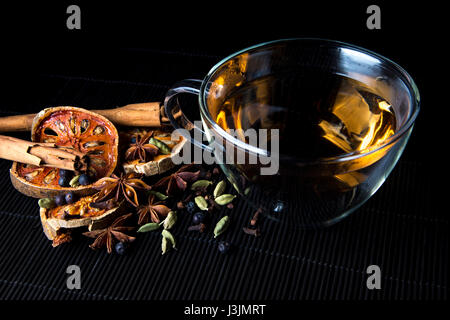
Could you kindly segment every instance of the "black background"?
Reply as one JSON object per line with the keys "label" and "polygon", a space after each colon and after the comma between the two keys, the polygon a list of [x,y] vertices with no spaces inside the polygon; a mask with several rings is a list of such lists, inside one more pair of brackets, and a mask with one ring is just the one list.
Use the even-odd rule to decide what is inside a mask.
{"label": "black background", "polygon": [[[421,165],[410,172],[407,166],[402,169],[399,180],[409,178],[408,183],[421,184],[416,196],[424,192],[423,216],[442,219],[448,223],[445,213],[438,211],[436,183],[442,181],[446,173],[440,128],[445,127],[447,88],[444,79],[447,67],[447,56],[444,7],[426,2],[402,2],[395,5],[383,1],[337,2],[324,2],[306,3],[298,1],[239,1],[215,2],[185,1],[181,3],[171,1],[142,3],[130,1],[111,2],[60,1],[53,3],[14,3],[1,7],[0,25],[2,94],[0,110],[15,113],[36,112],[42,108],[35,99],[44,88],[34,80],[37,75],[60,75],[82,79],[94,78],[157,84],[164,88],[184,78],[202,78],[217,61],[235,51],[264,41],[294,37],[315,37],[339,40],[361,46],[388,57],[406,69],[415,80],[421,94],[421,110],[409,143],[401,159]],[[81,30],[67,30],[66,25],[66,7],[75,3],[81,7]],[[381,7],[381,30],[367,30],[366,25],[366,7],[375,3]],[[405,185],[401,183],[390,187],[395,190],[395,203],[404,203],[410,201],[411,194],[398,189]],[[93,100],[85,99],[87,107],[98,107]],[[381,195],[377,202],[383,202],[385,198]],[[156,98],[163,98],[163,89]],[[448,285],[445,275],[442,284]],[[379,295],[370,295],[376,299]],[[427,298],[433,300],[433,294]]]}
{"label": "black background", "polygon": [[[423,106],[415,130],[422,144],[416,148],[415,157],[429,157],[430,153],[436,156],[433,147],[439,146],[438,139],[425,139],[430,130],[435,138],[439,129],[433,126],[433,120],[447,111],[444,105],[445,82],[441,80],[447,67],[447,62],[444,31],[445,25],[445,11],[441,6],[422,2],[403,2],[394,4],[382,1],[374,3],[381,7],[381,30],[370,30],[366,27],[367,7],[375,2],[364,1],[354,2],[317,2],[275,1],[269,4],[258,1],[193,1],[154,3],[145,4],[136,1],[118,2],[59,1],[54,3],[17,3],[3,6],[0,27],[3,56],[2,70],[5,76],[17,78],[19,83],[26,75],[38,72],[92,75],[105,78],[143,80],[171,85],[180,78],[202,78],[212,66],[211,62],[201,65],[188,65],[182,70],[173,70],[170,65],[153,63],[152,69],[142,70],[136,75],[137,68],[145,67],[145,56],[141,53],[137,58],[133,56],[133,49],[175,50],[210,55],[218,58],[214,62],[240,49],[265,41],[294,37],[316,37],[338,40],[359,45],[383,55],[398,63],[410,73],[420,90]],[[66,9],[72,3],[81,7],[82,30],[68,30],[66,26]],[[6,92],[22,92],[22,88],[10,83],[3,84]],[[131,65],[139,58],[143,59],[140,65]],[[175,71],[179,71],[176,77],[170,77]]]}

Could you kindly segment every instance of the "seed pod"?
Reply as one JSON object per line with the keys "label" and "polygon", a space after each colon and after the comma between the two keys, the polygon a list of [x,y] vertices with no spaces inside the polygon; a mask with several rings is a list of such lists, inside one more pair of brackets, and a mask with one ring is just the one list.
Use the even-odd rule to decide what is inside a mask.
{"label": "seed pod", "polygon": [[212,181],[206,180],[198,180],[194,182],[191,187],[191,190],[196,190],[200,189],[205,188],[212,184]]}
{"label": "seed pod", "polygon": [[43,199],[39,199],[38,204],[40,208],[51,209],[57,206],[56,205],[54,198],[41,198]]}
{"label": "seed pod", "polygon": [[225,232],[229,225],[230,220],[229,217],[230,216],[225,216],[219,220],[215,227],[214,232],[214,238],[215,238],[224,232]]}
{"label": "seed pod", "polygon": [[226,184],[225,180],[221,180],[216,186],[213,193],[214,197],[215,198],[216,198],[222,195],[225,190],[226,186]]}
{"label": "seed pod", "polygon": [[194,200],[199,209],[204,210],[208,210],[208,205],[205,199],[201,196],[197,196]]}
{"label": "seed pod", "polygon": [[172,234],[168,230],[164,229],[161,234],[162,234],[163,238],[165,238],[170,241],[171,244],[173,248],[176,248],[176,242]]}
{"label": "seed pod", "polygon": [[235,197],[236,199],[236,196],[231,194],[223,194],[215,199],[215,202],[219,205],[226,205],[232,202]]}
{"label": "seed pod", "polygon": [[43,171],[43,168],[39,168],[26,174],[25,175],[25,179],[28,181],[32,180],[34,178]]}
{"label": "seed pod", "polygon": [[165,143],[160,140],[156,139],[152,137],[151,137],[149,141],[149,143],[155,145],[159,150],[161,154],[171,154],[171,150],[170,149]]}
{"label": "seed pod", "polygon": [[84,118],[81,122],[80,127],[82,133],[86,131],[88,128],[90,124],[89,120],[85,119]]}
{"label": "seed pod", "polygon": [[148,223],[140,227],[137,231],[138,232],[146,232],[153,231],[159,229],[160,225],[159,223]]}
{"label": "seed pod", "polygon": [[71,117],[69,121],[69,125],[72,132],[72,133],[76,134],[76,123],[75,119]]}
{"label": "seed pod", "polygon": [[163,256],[171,247],[171,244],[167,238],[166,237],[162,237],[161,247],[162,253]]}
{"label": "seed pod", "polygon": [[167,216],[164,220],[163,225],[164,229],[167,230],[171,229],[176,222],[177,220],[177,216],[176,211],[170,211]]}
{"label": "seed pod", "polygon": [[91,141],[84,143],[83,147],[85,148],[89,148],[96,147],[106,144],[102,141]]}
{"label": "seed pod", "polygon": [[53,170],[51,171],[45,176],[44,180],[43,180],[45,184],[49,184],[55,179],[57,174],[57,170]]}
{"label": "seed pod", "polygon": [[78,181],[81,175],[77,175],[75,176],[70,180],[69,185],[73,188],[80,186],[80,185],[79,181]]}
{"label": "seed pod", "polygon": [[105,130],[102,126],[98,125],[93,131],[94,135],[98,135],[103,133]]}
{"label": "seed pod", "polygon": [[151,190],[150,189],[149,194],[155,195],[159,200],[165,200],[169,197],[168,196],[160,192],[154,191],[155,190]]}

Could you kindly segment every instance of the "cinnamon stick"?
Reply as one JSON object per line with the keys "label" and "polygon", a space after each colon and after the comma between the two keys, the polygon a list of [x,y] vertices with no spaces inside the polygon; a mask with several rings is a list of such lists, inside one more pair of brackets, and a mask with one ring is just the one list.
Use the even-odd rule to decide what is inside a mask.
{"label": "cinnamon stick", "polygon": [[151,127],[161,127],[160,110],[160,102],[150,102],[148,103],[143,103],[129,104],[125,106],[119,108],[99,110],[91,110],[107,118],[112,122],[117,125]]}
{"label": "cinnamon stick", "polygon": [[74,171],[87,171],[88,160],[87,156],[73,149],[65,147],[61,148],[51,143],[37,143],[0,135],[0,158],[38,166],[47,166]]}
{"label": "cinnamon stick", "polygon": [[[158,102],[150,102],[146,103],[129,104],[118,108],[98,110],[91,110],[107,118],[116,125],[146,127],[161,127],[163,122],[168,122],[168,119],[162,115],[160,103]],[[31,129],[35,114],[29,114],[25,115],[12,116],[4,117],[0,117],[0,132],[27,131]]]}

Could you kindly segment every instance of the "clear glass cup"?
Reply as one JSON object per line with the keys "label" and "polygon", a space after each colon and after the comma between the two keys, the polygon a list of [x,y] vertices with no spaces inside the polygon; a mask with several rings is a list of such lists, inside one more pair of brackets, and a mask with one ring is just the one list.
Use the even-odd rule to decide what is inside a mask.
{"label": "clear glass cup", "polygon": [[[183,134],[195,145],[213,154],[228,179],[239,193],[255,208],[260,208],[267,217],[294,227],[320,227],[332,225],[354,211],[370,198],[383,183],[396,164],[409,138],[419,110],[419,92],[411,77],[397,64],[378,54],[350,44],[322,39],[286,39],[259,44],[230,55],[215,65],[203,80],[186,80],[176,83],[167,93],[165,100],[165,111],[175,128],[192,130],[198,134]],[[189,108],[199,109],[202,126],[197,125],[185,115],[194,113],[185,109],[181,118],[175,119],[181,108],[177,98],[180,93],[198,94],[198,104]],[[277,134],[269,135],[267,144],[256,145],[240,134],[230,134],[230,129],[278,129]],[[375,143],[369,142],[368,131],[379,130],[380,116],[386,120],[391,114],[393,129]],[[276,174],[261,174],[263,168],[270,168],[269,158],[278,160]],[[198,133],[203,129],[209,144],[204,144]],[[244,163],[237,161],[238,155],[243,155]],[[359,144],[357,148],[348,147],[355,143]],[[367,121],[377,119],[377,125]],[[256,163],[248,160],[257,158]],[[278,141],[278,148],[272,148]]]}

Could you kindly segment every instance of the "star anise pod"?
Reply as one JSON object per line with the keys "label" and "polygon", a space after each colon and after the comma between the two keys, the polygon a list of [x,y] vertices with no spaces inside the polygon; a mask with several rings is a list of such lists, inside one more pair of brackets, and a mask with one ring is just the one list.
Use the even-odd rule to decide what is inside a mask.
{"label": "star anise pod", "polygon": [[156,188],[166,188],[166,194],[171,195],[179,191],[184,191],[187,187],[187,183],[195,181],[199,178],[200,170],[195,172],[187,171],[192,168],[196,165],[192,164],[182,166],[182,167],[174,173],[168,176],[163,178],[157,182],[154,186]]}
{"label": "star anise pod", "polygon": [[146,224],[150,220],[155,223],[161,223],[161,217],[166,217],[171,209],[164,205],[162,201],[156,201],[157,198],[151,194],[148,199],[148,204],[138,207],[137,212],[139,216],[138,224]]}
{"label": "star anise pod", "polygon": [[142,162],[147,162],[153,157],[158,154],[159,149],[155,145],[148,143],[154,132],[155,131],[148,131],[145,135],[141,137],[138,135],[135,136],[136,142],[131,145],[127,150],[125,154],[125,160],[139,160]]}
{"label": "star anise pod", "polygon": [[127,243],[129,242],[133,242],[136,238],[128,235],[123,232],[131,231],[135,228],[133,227],[122,226],[126,220],[133,214],[131,213],[118,217],[109,227],[106,228],[83,233],[83,235],[91,238],[95,238],[95,241],[89,246],[93,249],[99,249],[106,246],[108,253],[111,253],[114,243],[114,239],[118,240],[118,241]]}
{"label": "star anise pod", "polygon": [[114,197],[115,200],[118,201],[124,198],[135,207],[139,206],[137,194],[135,189],[144,190],[150,190],[151,188],[139,178],[140,176],[132,172],[131,173],[125,174],[121,173],[120,177],[114,174],[111,175],[111,177],[105,177],[99,180],[94,184],[94,188],[100,191],[96,200],[96,202],[100,202]]}

